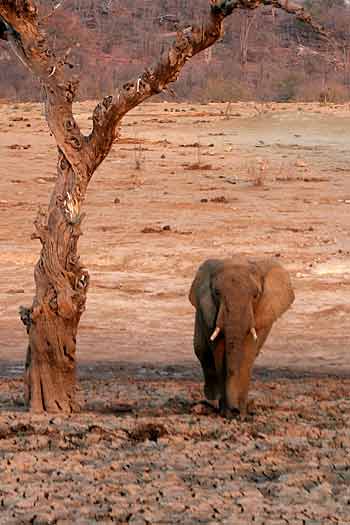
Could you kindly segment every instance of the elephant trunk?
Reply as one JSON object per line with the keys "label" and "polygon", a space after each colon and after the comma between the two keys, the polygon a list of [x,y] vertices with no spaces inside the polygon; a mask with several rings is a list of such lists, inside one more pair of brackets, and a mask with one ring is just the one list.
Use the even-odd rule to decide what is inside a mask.
{"label": "elephant trunk", "polygon": [[250,369],[247,365],[247,356],[246,339],[249,332],[253,327],[254,319],[245,308],[241,312],[228,313],[225,325],[225,370],[226,374],[225,383],[225,404],[230,409],[237,409],[241,412],[245,411],[247,389],[250,377]]}
{"label": "elephant trunk", "polygon": [[227,375],[235,374],[239,371],[243,352],[243,348],[245,336],[240,327],[240,326],[230,325],[225,327],[225,345],[226,367],[226,371]]}

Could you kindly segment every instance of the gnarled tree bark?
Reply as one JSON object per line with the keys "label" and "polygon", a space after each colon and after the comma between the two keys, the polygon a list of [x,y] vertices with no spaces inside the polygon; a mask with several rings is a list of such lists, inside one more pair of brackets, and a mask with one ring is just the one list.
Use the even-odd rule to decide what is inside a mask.
{"label": "gnarled tree bark", "polygon": [[72,75],[72,65],[67,62],[68,52],[62,57],[57,57],[49,46],[38,15],[38,10],[33,0],[0,0],[0,38],[7,41],[16,55],[41,82],[45,95],[46,119],[56,141],[58,151],[57,178],[47,211],[38,211],[33,237],[41,241],[41,254],[34,273],[36,288],[35,296],[30,308],[21,307],[20,314],[29,336],[25,374],[26,400],[30,409],[36,412],[69,412],[75,410],[76,338],[80,318],[84,310],[89,281],[89,274],[79,261],[78,244],[83,216],[81,210],[89,182],[94,172],[108,154],[118,137],[118,128],[121,120],[126,113],[153,95],[161,92],[177,79],[182,68],[190,58],[215,43],[222,35],[224,18],[237,9],[254,9],[262,5],[272,5],[293,14],[313,27],[319,34],[323,34],[322,28],[314,24],[302,7],[287,0],[211,0],[207,19],[200,24],[192,26],[184,32],[179,31],[175,42],[161,57],[155,66],[145,70],[139,77],[125,84],[112,95],[104,98],[96,107],[93,113],[93,129],[89,137],[82,134],[73,115],[72,106],[79,83]]}

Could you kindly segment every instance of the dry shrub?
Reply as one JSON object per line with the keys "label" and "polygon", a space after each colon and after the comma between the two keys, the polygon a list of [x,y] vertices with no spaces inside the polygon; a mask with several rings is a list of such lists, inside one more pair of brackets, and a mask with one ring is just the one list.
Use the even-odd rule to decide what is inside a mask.
{"label": "dry shrub", "polygon": [[267,170],[269,166],[267,159],[258,159],[255,163],[248,167],[248,171],[249,179],[252,183],[252,185],[256,187],[260,187],[265,186],[267,179],[267,174],[268,176]]}
{"label": "dry shrub", "polygon": [[324,104],[331,103],[343,103],[350,99],[350,89],[335,80],[328,83],[327,87],[323,88],[322,84],[319,80],[311,79],[309,80],[305,80],[302,84],[298,85],[296,93],[296,99],[300,101],[310,102],[317,101]]}
{"label": "dry shrub", "polygon": [[206,87],[203,94],[208,101],[215,102],[237,102],[241,100],[247,99],[247,89],[238,81],[231,79],[209,78],[207,82]]}
{"label": "dry shrub", "polygon": [[278,101],[285,102],[289,101],[296,100],[296,97],[299,84],[301,80],[299,72],[291,72],[279,80],[277,82],[275,86],[276,94],[276,100]]}
{"label": "dry shrub", "polygon": [[129,431],[129,438],[133,441],[139,442],[143,442],[147,440],[155,442],[160,438],[168,434],[167,430],[162,424],[144,423],[146,424],[141,424],[134,429]]}
{"label": "dry shrub", "polygon": [[211,164],[203,164],[196,162],[197,163],[188,164],[184,165],[184,169],[187,170],[195,171],[200,170],[212,170],[213,168]]}

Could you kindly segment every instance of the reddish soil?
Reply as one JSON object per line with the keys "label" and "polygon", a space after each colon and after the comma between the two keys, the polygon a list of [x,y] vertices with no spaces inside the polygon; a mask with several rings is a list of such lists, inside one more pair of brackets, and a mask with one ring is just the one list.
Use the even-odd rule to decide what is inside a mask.
{"label": "reddish soil", "polygon": [[[39,242],[30,240],[37,207],[46,205],[55,176],[55,145],[47,130],[40,105],[0,106],[0,338],[0,524],[48,523],[217,524],[345,524],[350,522],[350,379],[349,324],[346,320],[350,310],[350,152],[348,138],[350,119],[348,106],[235,104],[226,119],[224,105],[181,105],[161,103],[144,105],[125,118],[120,142],[94,177],[88,196],[81,248],[82,259],[92,274],[87,309],[80,326],[79,347],[81,413],[67,417],[34,416],[24,412],[21,375],[27,338],[18,316],[19,305],[30,305],[33,294],[33,268],[39,253]],[[192,350],[193,310],[186,296],[193,276],[202,259],[239,253],[277,256],[291,272],[296,292],[296,303],[275,326],[257,362],[251,396],[255,401],[255,413],[245,421],[225,421],[202,403],[200,371]],[[76,112],[84,131],[89,129],[92,103],[77,104]]]}

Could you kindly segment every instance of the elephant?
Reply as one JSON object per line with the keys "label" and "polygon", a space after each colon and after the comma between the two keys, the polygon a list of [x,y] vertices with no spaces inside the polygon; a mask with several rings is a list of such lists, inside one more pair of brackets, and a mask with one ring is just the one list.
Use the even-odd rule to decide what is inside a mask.
{"label": "elephant", "polygon": [[225,259],[209,259],[200,265],[190,288],[189,299],[196,311],[193,342],[195,353],[201,364],[204,378],[204,394],[208,401],[218,401],[221,415],[228,418],[240,415],[243,419],[248,413],[248,391],[254,362],[269,334],[273,324],[292,304],[295,297],[289,274],[274,258],[252,258],[238,255]]}

